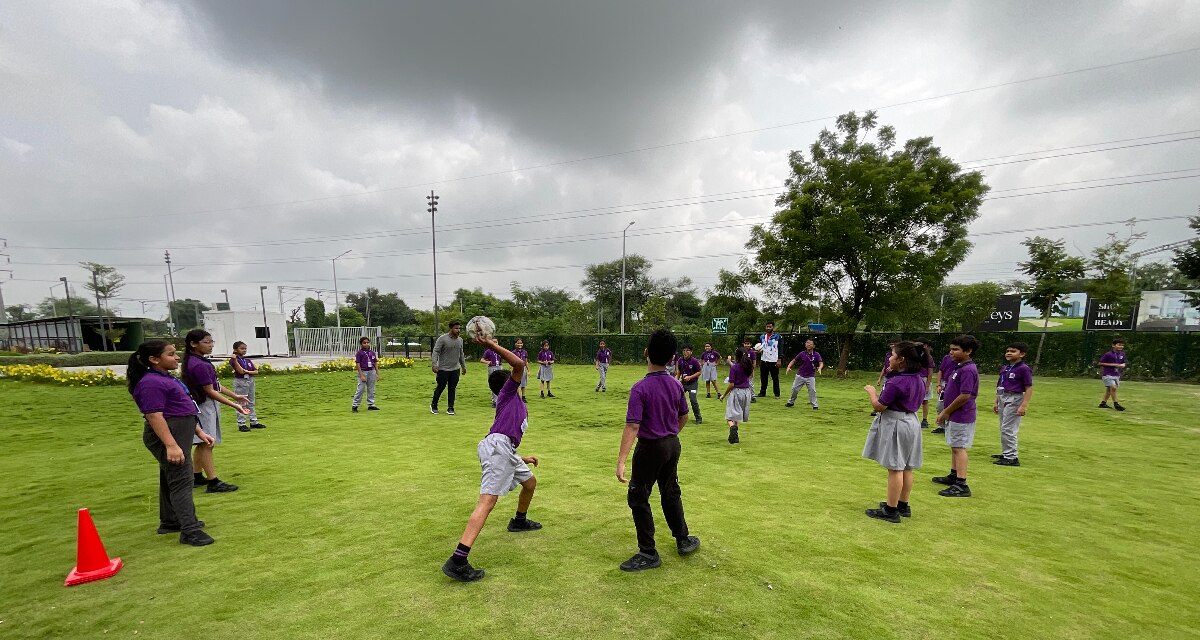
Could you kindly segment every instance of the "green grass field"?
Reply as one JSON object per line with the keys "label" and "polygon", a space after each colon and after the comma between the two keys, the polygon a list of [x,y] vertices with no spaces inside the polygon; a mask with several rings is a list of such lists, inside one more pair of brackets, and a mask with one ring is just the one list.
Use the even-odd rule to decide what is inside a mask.
{"label": "green grass field", "polygon": [[[896,526],[862,515],[884,496],[885,472],[859,455],[869,422],[862,379],[820,381],[821,411],[784,408],[782,400],[758,401],[736,447],[726,444],[722,403],[701,398],[706,422],[684,429],[681,479],[689,524],[704,546],[689,559],[676,556],[661,515],[657,513],[663,568],[629,576],[616,567],[637,549],[624,491],[613,473],[628,387],[644,373],[639,367],[614,367],[607,394],[595,394],[592,368],[559,366],[555,400],[530,399],[530,429],[520,450],[541,456],[538,493],[529,516],[545,524],[543,531],[514,535],[503,530],[517,496],[503,498],[470,557],[489,574],[480,584],[452,584],[438,569],[453,549],[477,497],[479,470],[474,447],[490,426],[490,409],[479,365],[463,381],[457,416],[429,415],[432,377],[422,363],[414,370],[383,372],[379,412],[351,414],[352,374],[265,377],[258,388],[264,432],[238,433],[226,409],[225,443],[217,450],[218,472],[242,489],[234,494],[196,494],[197,510],[218,543],[205,548],[182,547],[175,536],[157,536],[157,469],[141,442],[141,421],[125,390],[0,383],[0,562],[0,637],[7,638],[904,638],[1195,638],[1200,628],[1200,475],[1200,424],[1194,418],[1200,386],[1130,383],[1122,387],[1125,414],[1094,408],[1102,391],[1098,380],[1041,379],[1022,433],[1022,468],[994,467],[987,458],[999,449],[996,417],[981,413],[970,478],[974,499],[941,499],[929,478],[948,470],[949,451],[936,435],[925,439],[926,462],[911,498],[915,517]],[[123,557],[126,567],[110,580],[67,588],[61,582],[74,563],[76,508],[89,507],[110,554]]]}

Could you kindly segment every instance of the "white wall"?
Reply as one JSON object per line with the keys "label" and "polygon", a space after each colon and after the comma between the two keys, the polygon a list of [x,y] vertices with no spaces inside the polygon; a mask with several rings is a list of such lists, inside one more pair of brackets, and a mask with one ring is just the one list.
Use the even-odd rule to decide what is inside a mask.
{"label": "white wall", "polygon": [[[247,344],[249,356],[277,355],[286,357],[289,353],[286,319],[283,314],[267,312],[265,318],[270,331],[270,340],[256,338],[256,328],[263,326],[263,316],[262,312],[216,311],[208,311],[203,314],[204,328],[211,333],[214,341],[213,355],[230,355],[234,341],[241,341]],[[271,349],[268,354],[268,341]]]}

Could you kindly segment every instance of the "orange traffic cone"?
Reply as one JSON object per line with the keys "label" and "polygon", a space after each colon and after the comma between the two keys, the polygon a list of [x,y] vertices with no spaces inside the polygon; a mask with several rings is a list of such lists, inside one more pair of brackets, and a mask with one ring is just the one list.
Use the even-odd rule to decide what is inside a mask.
{"label": "orange traffic cone", "polygon": [[109,559],[87,508],[80,508],[78,517],[77,565],[66,578],[65,585],[70,586],[108,578],[116,574],[124,565],[120,557]]}

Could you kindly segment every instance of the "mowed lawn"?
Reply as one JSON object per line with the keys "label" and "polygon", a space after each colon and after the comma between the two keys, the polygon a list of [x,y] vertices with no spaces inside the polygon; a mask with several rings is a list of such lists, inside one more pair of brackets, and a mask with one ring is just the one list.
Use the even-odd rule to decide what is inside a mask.
{"label": "mowed lawn", "polygon": [[[726,444],[722,402],[701,397],[706,422],[685,428],[680,473],[688,523],[704,544],[692,558],[678,558],[656,503],[663,568],[630,576],[616,567],[637,549],[624,489],[613,476],[628,387],[645,373],[639,366],[614,367],[606,394],[595,394],[591,367],[557,366],[556,399],[541,400],[531,388],[530,427],[520,451],[540,456],[538,493],[529,516],[545,524],[540,532],[511,534],[504,527],[516,504],[515,493],[502,499],[470,556],[488,575],[476,584],[454,584],[440,573],[477,498],[479,475],[475,446],[492,422],[482,367],[475,365],[460,387],[457,416],[429,415],[432,376],[423,362],[414,370],[382,372],[379,412],[351,414],[352,373],[263,378],[258,393],[266,431],[238,433],[226,409],[225,440],[216,455],[220,477],[242,487],[236,494],[196,494],[198,513],[218,542],[206,548],[182,547],[175,535],[157,536],[157,468],[141,442],[141,421],[123,388],[68,388],[0,382],[0,638],[800,638],[1194,638],[1200,628],[1200,421],[1195,418],[1200,386],[1130,383],[1121,387],[1126,413],[1097,409],[1100,381],[1042,379],[1022,429],[1022,468],[995,468],[988,457],[999,450],[996,416],[982,412],[969,475],[975,498],[941,499],[929,477],[947,472],[950,455],[942,439],[928,435],[911,502],[915,516],[898,525],[867,519],[862,512],[884,498],[885,472],[859,455],[869,423],[862,374],[849,380],[820,379],[821,411],[768,398],[755,404],[737,447]],[[112,579],[66,589],[61,582],[74,563],[76,509],[89,506],[110,554],[124,558],[125,568]]]}

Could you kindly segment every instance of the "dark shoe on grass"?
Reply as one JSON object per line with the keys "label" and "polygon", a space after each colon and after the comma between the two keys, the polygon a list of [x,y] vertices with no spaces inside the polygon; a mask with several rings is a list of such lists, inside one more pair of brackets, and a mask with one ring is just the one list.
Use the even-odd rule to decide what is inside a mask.
{"label": "dark shoe on grass", "polygon": [[661,559],[657,554],[652,556],[639,552],[620,565],[620,570],[628,572],[636,572],[661,567]]}
{"label": "dark shoe on grass", "polygon": [[947,475],[945,476],[940,476],[932,477],[931,481],[937,484],[946,485],[952,485],[956,484],[957,480],[957,475]]}
{"label": "dark shoe on grass", "polygon": [[210,481],[207,486],[206,493],[220,493],[233,492],[238,490],[237,486],[218,480],[214,481]]}
{"label": "dark shoe on grass", "polygon": [[695,536],[689,536],[685,538],[677,540],[677,548],[680,555],[689,555],[695,552],[699,548],[701,543],[699,538]]}
{"label": "dark shoe on grass", "polygon": [[929,427],[929,424],[927,420],[922,420],[921,424],[921,428],[924,429]]}
{"label": "dark shoe on grass", "polygon": [[969,488],[966,484],[955,484],[939,492],[939,495],[945,497],[967,498],[973,496]]}
{"label": "dark shoe on grass", "polygon": [[264,424],[256,422],[257,423],[252,423],[249,425],[251,429],[265,429],[266,427]]}
{"label": "dark shoe on grass", "polygon": [[181,533],[179,540],[181,544],[193,546],[206,546],[211,544],[216,541],[202,530],[196,530],[186,533]]}
{"label": "dark shoe on grass", "polygon": [[239,425],[238,427],[238,431],[241,432],[250,432],[251,428],[249,426],[245,425]]}
{"label": "dark shoe on grass", "polygon": [[193,484],[193,488],[205,487],[208,483],[207,480],[201,477],[202,478],[195,478]]}
{"label": "dark shoe on grass", "polygon": [[553,393],[549,392],[547,392],[547,398],[556,398],[556,397]]}
{"label": "dark shoe on grass", "polygon": [[794,407],[794,403],[789,401],[790,402],[785,403],[785,407],[792,408],[790,407]]}
{"label": "dark shoe on grass", "polygon": [[886,521],[892,523],[901,523],[901,517],[898,511],[890,514],[882,508],[878,509],[869,509],[865,510],[866,515],[872,518]]}
{"label": "dark shoe on grass", "polygon": [[945,428],[940,426],[935,428],[929,433],[934,434],[944,434],[945,432]]}
{"label": "dark shoe on grass", "polygon": [[740,441],[737,427],[732,427],[729,431],[728,440],[729,444],[738,444]]}
{"label": "dark shoe on grass", "polygon": [[1110,408],[1107,402],[1103,402],[1099,403],[1098,408],[1102,408],[1106,409]]}
{"label": "dark shoe on grass", "polygon": [[1113,403],[1113,408],[1118,411],[1124,411],[1126,410],[1123,406],[1116,402]]}
{"label": "dark shoe on grass", "polygon": [[[357,406],[353,406],[352,408],[352,412],[355,413],[359,412],[358,411],[358,407]],[[436,414],[436,411],[435,412]]]}
{"label": "dark shoe on grass", "polygon": [[[160,527],[158,528],[156,533],[160,535],[174,533],[180,533],[181,531],[180,525],[176,524],[160,524]],[[202,521],[198,521],[199,528],[203,528],[206,524]]]}
{"label": "dark shoe on grass", "polygon": [[507,529],[511,532],[522,532],[539,530],[543,528],[542,524],[527,518],[523,520],[513,518],[509,521]]}
{"label": "dark shoe on grass", "polygon": [[1017,467],[1021,466],[1018,458],[1008,458],[1002,457],[996,460],[992,463],[999,466]]}
{"label": "dark shoe on grass", "polygon": [[454,564],[453,559],[449,559],[442,565],[442,571],[447,577],[460,582],[472,582],[477,581],[483,578],[486,573],[481,569],[477,569],[471,566],[469,562],[465,562],[460,565]]}
{"label": "dark shoe on grass", "polygon": [[[911,506],[897,506],[900,517],[911,517],[912,513]],[[880,502],[880,509],[884,509],[886,505],[886,502]]]}
{"label": "dark shoe on grass", "polygon": [[430,408],[431,414],[437,415],[440,411],[435,407],[431,406]]}
{"label": "dark shoe on grass", "polygon": [[446,412],[447,415],[452,416],[456,415],[455,410],[452,408],[448,408]]}
{"label": "dark shoe on grass", "polygon": [[377,406],[371,405],[367,407],[368,411],[378,411],[381,409]]}

